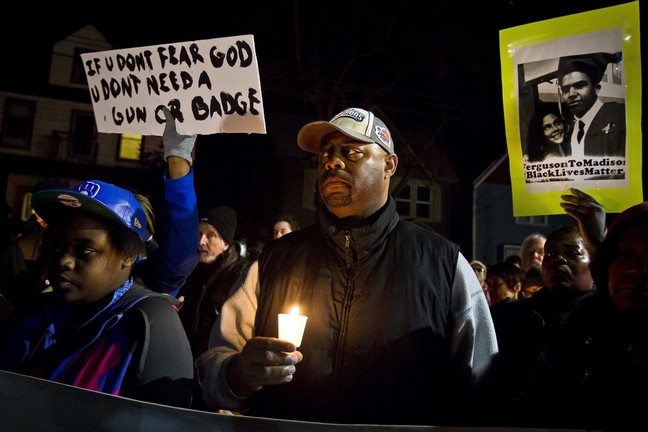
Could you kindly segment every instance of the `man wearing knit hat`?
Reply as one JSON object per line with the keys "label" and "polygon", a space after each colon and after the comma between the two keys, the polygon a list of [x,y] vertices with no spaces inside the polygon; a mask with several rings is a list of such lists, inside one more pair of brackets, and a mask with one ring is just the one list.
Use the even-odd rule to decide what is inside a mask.
{"label": "man wearing knit hat", "polygon": [[[234,243],[237,224],[237,214],[232,208],[225,206],[217,206],[200,215],[199,224],[200,235],[198,245],[200,256],[200,262],[190,275],[179,293],[179,297],[183,302],[179,314],[190,342],[195,359],[207,349],[209,341],[209,333],[231,289],[247,272],[249,265],[248,261],[238,253]],[[203,402],[201,389],[196,385],[192,408],[208,410],[207,405]]]}
{"label": "man wearing knit hat", "polygon": [[234,210],[229,207],[223,206],[213,208],[200,217],[200,241],[199,246],[200,258],[200,262],[204,264],[209,264],[214,262],[218,256],[227,250],[233,245],[237,223],[237,216]]}

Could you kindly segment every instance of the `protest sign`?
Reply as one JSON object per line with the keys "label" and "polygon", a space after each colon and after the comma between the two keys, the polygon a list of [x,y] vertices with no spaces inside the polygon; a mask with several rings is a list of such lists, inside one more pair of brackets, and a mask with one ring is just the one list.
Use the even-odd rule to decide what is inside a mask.
{"label": "protest sign", "polygon": [[500,31],[500,44],[505,122],[511,177],[514,216],[564,214],[559,196],[572,187],[585,191],[603,205],[608,213],[617,213],[643,200],[642,180],[641,80],[638,1],[626,4],[534,23]]}
{"label": "protest sign", "polygon": [[167,106],[176,119],[179,134],[248,133],[266,133],[259,73],[253,35],[239,36],[81,54],[93,106],[98,131],[104,133],[127,133],[162,136],[165,118],[161,108]]}

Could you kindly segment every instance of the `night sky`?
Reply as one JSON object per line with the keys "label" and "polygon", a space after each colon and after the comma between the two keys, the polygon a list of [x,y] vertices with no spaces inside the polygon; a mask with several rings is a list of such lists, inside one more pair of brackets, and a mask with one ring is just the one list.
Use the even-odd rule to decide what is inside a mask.
{"label": "night sky", "polygon": [[[571,0],[490,0],[473,2],[421,0],[389,1],[366,0],[348,1],[255,1],[209,2],[188,0],[173,3],[169,9],[162,7],[167,2],[156,2],[154,7],[133,6],[133,2],[97,2],[80,9],[78,3],[54,2],[47,6],[17,5],[18,13],[7,14],[0,30],[3,40],[0,88],[25,88],[48,72],[34,65],[33,58],[43,56],[49,60],[52,44],[88,24],[93,24],[116,49],[248,34],[254,34],[266,112],[286,100],[296,101],[294,110],[311,114],[313,119],[329,118],[346,106],[378,106],[383,119],[396,131],[395,136],[409,141],[411,130],[433,137],[433,152],[412,140],[411,144],[424,160],[442,154],[460,179],[459,198],[465,207],[454,209],[460,213],[470,212],[471,183],[494,161],[506,153],[499,51],[499,30],[519,25],[625,3],[621,1]],[[283,126],[267,124],[269,131]]]}

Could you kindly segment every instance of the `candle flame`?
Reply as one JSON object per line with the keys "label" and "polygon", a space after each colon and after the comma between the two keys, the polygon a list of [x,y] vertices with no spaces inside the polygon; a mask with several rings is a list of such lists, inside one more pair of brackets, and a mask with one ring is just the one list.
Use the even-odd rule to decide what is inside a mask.
{"label": "candle flame", "polygon": [[299,315],[299,307],[297,306],[293,306],[295,307],[291,308],[290,313],[292,315]]}

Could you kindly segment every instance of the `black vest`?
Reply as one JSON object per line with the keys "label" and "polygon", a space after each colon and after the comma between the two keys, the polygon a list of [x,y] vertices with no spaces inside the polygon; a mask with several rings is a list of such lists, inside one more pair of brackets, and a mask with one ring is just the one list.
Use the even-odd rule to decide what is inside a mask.
{"label": "black vest", "polygon": [[260,291],[255,330],[258,336],[278,336],[277,313],[286,313],[296,304],[308,320],[300,349],[305,358],[298,366],[293,381],[287,384],[265,387],[253,395],[250,415],[314,421],[346,423],[443,424],[448,413],[444,403],[451,399],[449,352],[451,290],[459,251],[454,243],[399,218],[392,199],[371,222],[359,227],[341,231],[324,216],[321,223],[292,233],[265,246],[259,262]]}

